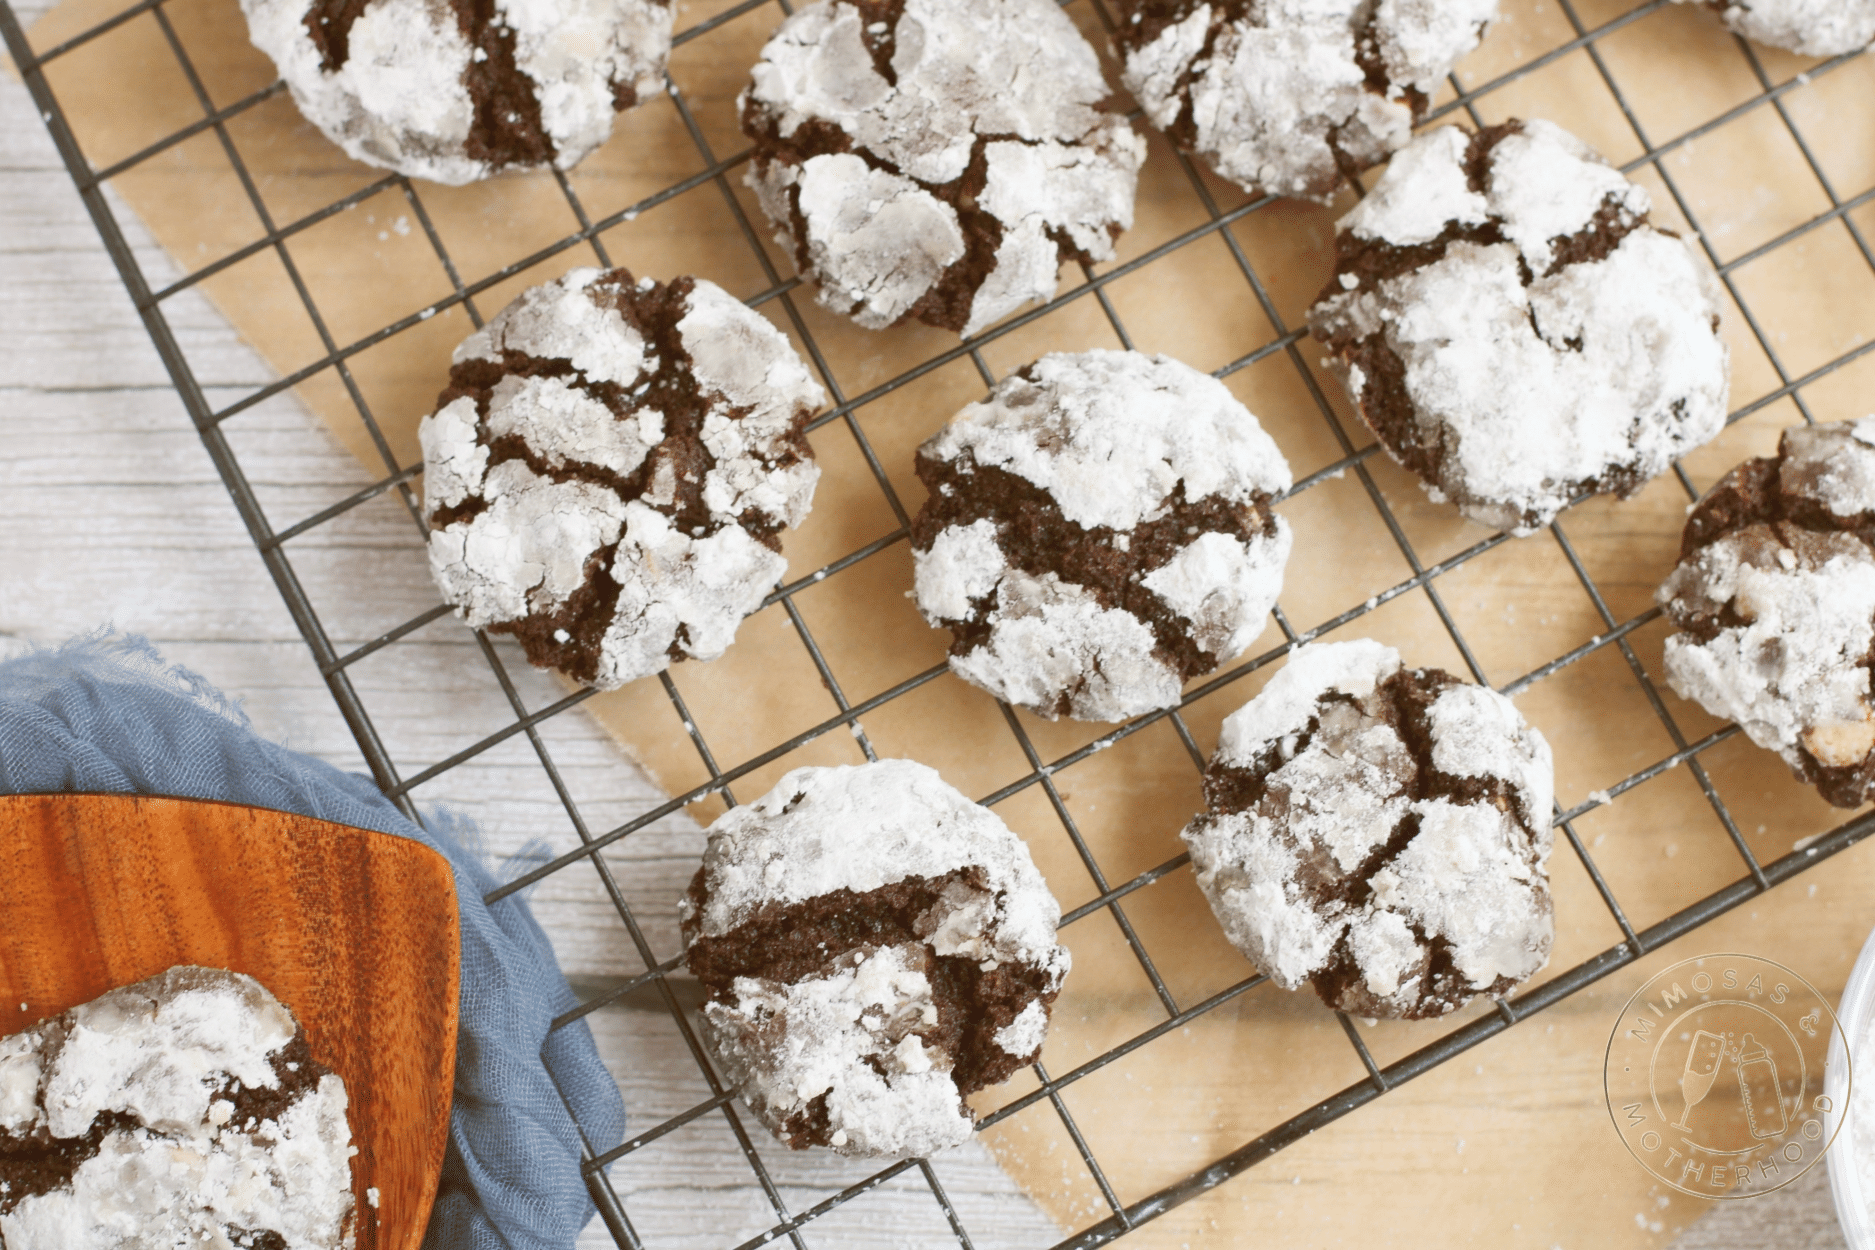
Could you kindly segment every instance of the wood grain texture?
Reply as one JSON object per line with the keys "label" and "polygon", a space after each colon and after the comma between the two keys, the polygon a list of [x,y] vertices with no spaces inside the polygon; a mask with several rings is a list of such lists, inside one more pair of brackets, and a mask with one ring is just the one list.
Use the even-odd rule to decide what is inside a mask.
{"label": "wood grain texture", "polygon": [[[25,795],[0,797],[0,1033],[11,1034],[119,987],[185,964],[225,969],[253,976],[288,1007],[304,1029],[314,1058],[345,1080],[355,1155],[352,1166],[358,1250],[413,1250],[420,1244],[443,1160],[454,1073],[460,942],[452,871],[439,854],[414,841],[282,813],[228,804],[120,795]],[[372,1187],[379,1192],[375,1211],[366,1196]]]}

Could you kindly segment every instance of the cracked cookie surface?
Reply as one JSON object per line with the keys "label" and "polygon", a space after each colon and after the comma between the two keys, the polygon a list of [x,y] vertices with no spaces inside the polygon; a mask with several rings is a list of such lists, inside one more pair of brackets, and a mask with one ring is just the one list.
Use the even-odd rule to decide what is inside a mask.
{"label": "cracked cookie surface", "polygon": [[820,303],[874,330],[912,318],[970,335],[1030,302],[1052,297],[1061,263],[1111,260],[1114,239],[1132,223],[1135,184],[1146,146],[1123,118],[1100,107],[1108,92],[1094,51],[1052,0],[824,0],[788,17],[768,43],[740,100],[742,128],[755,145],[747,180],[800,271],[818,283]]}
{"label": "cracked cookie surface", "polygon": [[1730,30],[1749,40],[1806,55],[1824,57],[1853,52],[1875,40],[1875,0],[1677,0],[1681,3],[1699,3],[1719,13]]}
{"label": "cracked cookie surface", "polygon": [[950,669],[969,682],[1042,716],[1113,722],[1177,703],[1184,683],[1241,654],[1262,631],[1279,593],[1292,539],[1289,523],[1271,510],[1271,499],[1291,486],[1289,467],[1275,443],[1223,383],[1169,357],[1116,351],[1048,355],[1001,382],[986,400],[967,407],[919,450],[915,468],[931,494],[912,527],[916,603],[929,624],[951,630]]}
{"label": "cracked cookie surface", "polygon": [[457,348],[448,386],[420,425],[431,570],[441,591],[471,625],[515,636],[531,661],[605,690],[660,671],[679,658],[714,659],[787,570],[778,534],[806,516],[819,473],[802,429],[825,396],[780,330],[710,282],[684,277],[664,286],[617,270],[580,269],[526,292]]}
{"label": "cracked cookie surface", "polygon": [[1552,838],[1553,777],[1549,746],[1505,697],[1436,669],[1405,670],[1395,649],[1370,640],[1299,647],[1258,696],[1227,719],[1204,781],[1207,808],[1182,831],[1199,885],[1231,943],[1277,984],[1293,990],[1308,982],[1329,1006],[1358,1016],[1417,1019],[1446,1015],[1479,994],[1501,997],[1546,965],[1554,931],[1546,865]]}
{"label": "cracked cookie surface", "polygon": [[273,60],[304,116],[357,161],[456,186],[512,168],[570,168],[610,136],[614,114],[661,92],[671,39],[670,0],[491,0],[241,0],[252,42]]}
{"label": "cracked cookie surface", "polygon": [[1474,135],[1452,126],[1424,133],[1396,155],[1372,192],[1338,224],[1336,274],[1308,315],[1362,417],[1394,459],[1419,476],[1435,501],[1452,501],[1473,521],[1516,534],[1530,534],[1581,494],[1613,492],[1625,498],[1724,427],[1729,380],[1727,350],[1719,335],[1720,292],[1716,276],[1690,243],[1648,224],[1649,197],[1575,137],[1548,122],[1510,122]]}
{"label": "cracked cookie surface", "polygon": [[1222,176],[1253,192],[1326,201],[1341,183],[1404,145],[1455,62],[1476,47],[1486,24],[1497,15],[1495,0],[1122,0],[1113,41],[1123,61],[1123,80],[1155,126]]}
{"label": "cracked cookie surface", "polygon": [[1835,805],[1855,808],[1875,795],[1875,709],[1871,709],[1871,653],[1875,648],[1875,417],[1785,430],[1777,456],[1746,461],[1726,475],[1694,507],[1684,529],[1680,562],[1655,597],[1678,630],[1664,646],[1667,677],[1676,693],[1739,725],[1756,745],[1777,752],[1797,775]]}
{"label": "cracked cookie surface", "polygon": [[116,990],[0,1041],[0,1242],[10,1250],[170,1250],[183,1244],[243,1247],[247,1250],[333,1250],[354,1245],[350,1134],[344,1082],[312,1058],[304,1033],[281,1003],[251,977],[217,969],[184,966]]}
{"label": "cracked cookie surface", "polygon": [[1039,1055],[1052,1005],[1069,967],[1069,953],[1055,942],[1060,910],[1022,843],[990,810],[969,801],[927,767],[904,759],[857,766],[796,769],[759,801],[732,809],[711,826],[703,864],[679,908],[688,964],[710,995],[701,1013],[706,1039],[736,1090],[777,1137],[797,1150],[816,1145],[864,1158],[922,1156],[968,1139],[975,1121],[963,1096],[1002,1081]]}

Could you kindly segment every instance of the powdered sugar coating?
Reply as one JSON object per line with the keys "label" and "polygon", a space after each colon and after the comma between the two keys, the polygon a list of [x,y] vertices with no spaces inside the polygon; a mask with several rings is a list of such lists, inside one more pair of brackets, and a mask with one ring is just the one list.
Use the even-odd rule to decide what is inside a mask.
{"label": "powdered sugar coating", "polygon": [[1854,535],[1838,534],[1790,545],[1770,527],[1753,527],[1721,539],[1681,564],[1660,588],[1658,598],[1673,611],[1711,611],[1729,603],[1746,620],[1703,642],[1688,634],[1674,634],[1665,645],[1667,677],[1676,693],[1739,725],[1753,741],[1797,764],[1800,744],[1827,767],[1858,764],[1875,745],[1875,710],[1870,707],[1869,672],[1863,664],[1875,640],[1875,556]]}
{"label": "powdered sugar coating", "polygon": [[[529,92],[555,168],[569,169],[609,137],[615,109],[659,92],[670,47],[671,11],[666,0],[494,0],[492,19],[472,27],[456,6],[436,0],[376,0],[364,7],[342,36],[342,63],[333,64],[308,28],[343,20],[343,11],[311,0],[242,0],[252,42],[273,59],[305,117],[356,160],[454,186],[481,179],[513,164],[542,163],[511,159],[503,153],[514,144],[477,112],[498,113],[474,71],[488,64],[491,41]],[[511,114],[505,125],[523,124]]]}
{"label": "powdered sugar coating", "polygon": [[927,1048],[913,1030],[936,1019],[926,952],[916,945],[863,949],[844,955],[822,974],[787,983],[759,978],[737,978],[732,1003],[707,1003],[702,1011],[724,1073],[762,1119],[781,1121],[821,1097],[840,1153],[865,1157],[926,1156],[967,1141],[975,1124],[952,1079],[949,1056]]}
{"label": "powdered sugar coating", "polygon": [[[711,660],[728,646],[741,619],[757,608],[787,567],[768,535],[805,517],[818,475],[799,430],[824,396],[779,330],[714,285],[697,279],[680,291],[587,268],[528,291],[457,349],[455,377],[495,375],[494,381],[448,401],[418,426],[426,464],[425,507],[432,520],[430,563],[440,589],[474,626],[506,627],[531,643],[529,654],[606,689],[666,668],[675,655]],[[593,603],[599,566],[609,575],[611,603]],[[601,613],[577,639],[570,618]],[[647,340],[642,326],[652,326],[665,346]]]}
{"label": "powdered sugar coating", "polygon": [[[693,965],[715,990],[703,1013],[707,1036],[740,1094],[772,1130],[793,1142],[799,1133],[845,1154],[894,1157],[928,1153],[968,1138],[974,1120],[963,1103],[948,1039],[965,1040],[973,1027],[939,1012],[982,1010],[954,971],[945,974],[943,993],[933,986],[941,960],[966,961],[1007,995],[1012,984],[1026,1000],[993,1036],[1003,1074],[1039,1051],[1046,1029],[1047,1009],[1069,968],[1069,955],[1054,939],[1060,909],[1022,844],[991,811],[971,802],[921,763],[886,759],[863,766],[795,769],[758,801],[732,809],[712,825],[701,871],[679,909]],[[928,908],[890,923],[910,926],[903,940],[891,941],[886,928],[846,950],[820,945],[816,967],[778,977],[737,975],[723,992],[695,960],[717,939],[734,948],[744,927],[812,925],[811,906],[832,898],[843,913],[863,917],[870,896],[906,881],[939,891]]]}
{"label": "powdered sugar coating", "polygon": [[993,931],[940,942],[939,955],[961,950],[974,956],[1045,967],[1057,981],[1067,970],[1068,953],[1053,940],[1060,910],[1022,843],[992,811],[968,800],[928,767],[910,760],[885,760],[862,766],[795,769],[759,800],[730,810],[712,824],[704,862],[709,901],[698,916],[702,934],[718,937],[748,920],[762,905],[797,903],[842,889],[861,893],[912,877],[939,878],[963,867],[982,871],[981,893],[996,898]]}
{"label": "powdered sugar coating", "polygon": [[[1131,224],[1134,186],[1145,146],[1122,119],[1095,108],[1107,93],[1095,54],[1064,14],[1047,0],[913,0],[860,7],[841,0],[823,0],[788,17],[766,46],[742,101],[744,128],[758,144],[747,180],[799,265],[819,283],[821,303],[877,329],[912,315],[971,335],[1026,303],[1053,295],[1061,261],[1111,259],[1113,236]],[[963,190],[974,160],[981,180]]]}
{"label": "powdered sugar coating", "polygon": [[281,1083],[273,1062],[296,1035],[296,1025],[284,1006],[250,977],[212,969],[178,968],[108,994],[21,1034],[0,1040],[0,1140],[44,1133],[59,1139],[85,1139],[101,1116],[128,1117],[109,1124],[95,1152],[76,1164],[67,1183],[11,1203],[0,1200],[0,1240],[11,1250],[169,1250],[185,1243],[228,1247],[271,1231],[291,1250],[352,1246],[351,1147],[344,1082],[328,1072],[265,1121],[234,1122],[236,1088],[277,1090]]}
{"label": "powdered sugar coating", "polygon": [[[1046,715],[1113,721],[1175,703],[1185,679],[1239,654],[1259,635],[1279,592],[1292,537],[1286,521],[1268,512],[1267,501],[1290,486],[1289,469],[1275,443],[1221,382],[1170,358],[1126,351],[1047,355],[962,411],[920,450],[920,474],[937,483],[914,536],[915,592],[919,609],[934,626],[968,622],[972,645],[951,655],[952,670],[999,697]],[[1017,479],[1044,494],[1062,532],[1047,543],[1106,546],[1137,561],[1148,547],[1158,552],[1121,588],[1079,583],[1046,562],[1073,571],[1075,554],[1019,549],[1035,532],[1006,513],[1010,505],[988,499],[1004,477]],[[1209,659],[1200,668],[1166,653],[1166,630]],[[953,506],[973,510],[970,493],[982,493],[990,515],[938,523]],[[1190,514],[1172,543],[1157,533]]]}
{"label": "powdered sugar coating", "polygon": [[963,655],[951,655],[950,670],[998,698],[1051,716],[1064,692],[1069,698],[1068,714],[1076,719],[1113,722],[1177,703],[1182,683],[1176,670],[1155,655],[1157,641],[1149,626],[1124,609],[1102,607],[1091,593],[1051,572],[1038,578],[1021,569],[1010,569],[998,580],[987,639]]}
{"label": "powdered sugar coating", "polygon": [[1235,503],[1284,492],[1292,483],[1288,466],[1273,440],[1223,383],[1168,356],[1105,350],[1050,354],[999,384],[987,399],[967,406],[926,445],[927,454],[949,461],[968,455],[976,465],[1001,468],[1047,491],[1068,519],[1086,528],[1130,529],[1163,515],[1176,488],[1188,502],[1215,496]]}
{"label": "powdered sugar coating", "polygon": [[[1717,332],[1720,301],[1716,278],[1691,245],[1644,224],[1648,197],[1573,136],[1546,122],[1530,121],[1490,135],[1483,186],[1472,184],[1477,141],[1450,127],[1426,133],[1395,158],[1373,193],[1343,219],[1342,282],[1331,285],[1310,314],[1312,329],[1338,353],[1350,393],[1393,454],[1421,474],[1435,499],[1452,498],[1475,521],[1522,535],[1539,527],[1585,489],[1631,491],[1724,427],[1728,354]],[[1387,249],[1423,246],[1444,237],[1437,257],[1401,269]],[[1375,390],[1379,352],[1390,353],[1403,377]]]}
{"label": "powdered sugar coating", "polygon": [[1820,505],[1832,516],[1846,520],[1875,512],[1875,415],[1849,421],[1787,428],[1780,441],[1779,487],[1784,496]]}
{"label": "powdered sugar coating", "polygon": [[1756,745],[1776,751],[1796,775],[1833,804],[1854,809],[1875,796],[1875,707],[1871,706],[1871,664],[1875,662],[1875,417],[1785,430],[1775,457],[1748,460],[1725,475],[1689,512],[1678,564],[1655,597],[1678,631],[1665,642],[1668,681],[1677,693],[1738,724]]}
{"label": "powdered sugar coating", "polygon": [[1875,0],[1698,0],[1719,11],[1729,29],[1753,41],[1811,56],[1834,56],[1856,51],[1875,41]]}
{"label": "powdered sugar coating", "polygon": [[[1871,708],[1869,657],[1875,646],[1875,556],[1864,534],[1875,515],[1875,416],[1853,421],[1787,429],[1776,460],[1750,462],[1729,474],[1697,507],[1689,524],[1688,551],[1655,596],[1681,631],[1668,639],[1664,659],[1675,692],[1740,725],[1755,744],[1778,752],[1799,775],[1810,779],[1818,769],[1845,773],[1825,796],[1853,807],[1867,787],[1855,779],[1875,750],[1875,708]],[[1709,541],[1699,541],[1717,518],[1730,522]]]}
{"label": "powdered sugar coating", "polygon": [[1250,0],[1157,6],[1133,1],[1115,38],[1124,59],[1123,80],[1152,121],[1223,176],[1250,190],[1326,201],[1349,168],[1366,168],[1408,143],[1414,123],[1455,62],[1477,46],[1485,24],[1496,17],[1497,0]]}
{"label": "powdered sugar coating", "polygon": [[[1200,886],[1230,941],[1275,982],[1291,990],[1312,979],[1330,1005],[1362,1014],[1417,1017],[1447,1013],[1477,993],[1502,994],[1546,963],[1553,928],[1544,867],[1551,841],[1552,773],[1549,747],[1501,694],[1432,672],[1403,675],[1397,651],[1371,640],[1301,647],[1255,699],[1227,719],[1206,780],[1210,814],[1198,816],[1183,832]],[[1422,728],[1431,748],[1423,759],[1404,732],[1409,720]]]}

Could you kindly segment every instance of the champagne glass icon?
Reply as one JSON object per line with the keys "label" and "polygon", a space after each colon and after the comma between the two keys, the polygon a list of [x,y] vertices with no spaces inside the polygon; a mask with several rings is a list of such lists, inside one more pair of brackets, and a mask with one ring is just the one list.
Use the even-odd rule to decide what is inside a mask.
{"label": "champagne glass icon", "polygon": [[1692,1109],[1706,1098],[1719,1073],[1727,1049],[1724,1037],[1701,1029],[1695,1034],[1688,1051],[1683,1071],[1678,1082],[1685,1103],[1679,1123],[1672,1127],[1688,1130],[1686,1121]]}

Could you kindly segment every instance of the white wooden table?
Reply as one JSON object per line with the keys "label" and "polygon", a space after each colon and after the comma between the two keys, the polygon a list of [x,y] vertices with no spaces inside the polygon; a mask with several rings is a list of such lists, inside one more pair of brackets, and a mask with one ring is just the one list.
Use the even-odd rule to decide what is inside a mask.
{"label": "white wooden table", "polygon": [[[152,638],[167,655],[240,698],[259,732],[346,769],[364,768],[352,739],[233,509],[22,86],[0,75],[0,656],[110,624]],[[734,1244],[774,1219],[727,1132],[678,1134],[615,1171],[630,1212],[651,1245],[684,1247]],[[369,708],[402,749],[422,757],[425,734],[462,716],[500,720],[505,710],[484,679],[469,635],[446,619],[353,672]],[[398,518],[387,509],[349,516],[294,546],[295,567],[316,602],[338,601],[365,588],[421,611],[435,597]],[[565,850],[567,821],[520,740],[448,773],[419,796],[475,818],[495,856],[512,855],[537,838]],[[289,394],[242,418],[242,462],[271,500],[328,499],[366,485],[366,474]],[[663,1011],[649,996],[595,1012],[592,1026],[637,1125],[650,1125],[696,1100],[695,1070]],[[593,874],[559,873],[534,894],[534,907],[577,987],[588,993],[642,970]],[[1843,1246],[1820,1169],[1788,1191],[1715,1211],[1674,1242],[1678,1250],[1760,1247],[1811,1250]],[[936,1160],[937,1172],[977,1246],[1047,1246],[1061,1236],[976,1143]],[[593,820],[618,824],[665,798],[582,714],[552,719],[544,728],[556,760]],[[921,1181],[890,1185],[809,1228],[813,1247],[955,1246]],[[694,869],[702,838],[690,822],[678,817],[635,837],[615,861],[660,950],[674,952],[674,903]],[[165,307],[211,395],[260,385],[272,375],[203,298],[185,295]],[[775,1149],[763,1152],[790,1210],[800,1210],[866,1173],[842,1160]],[[121,207],[132,247],[150,274],[174,268]],[[532,706],[559,692],[513,653],[511,669]],[[612,1245],[595,1219],[580,1246]],[[43,7],[29,0],[17,7],[28,25]]]}

